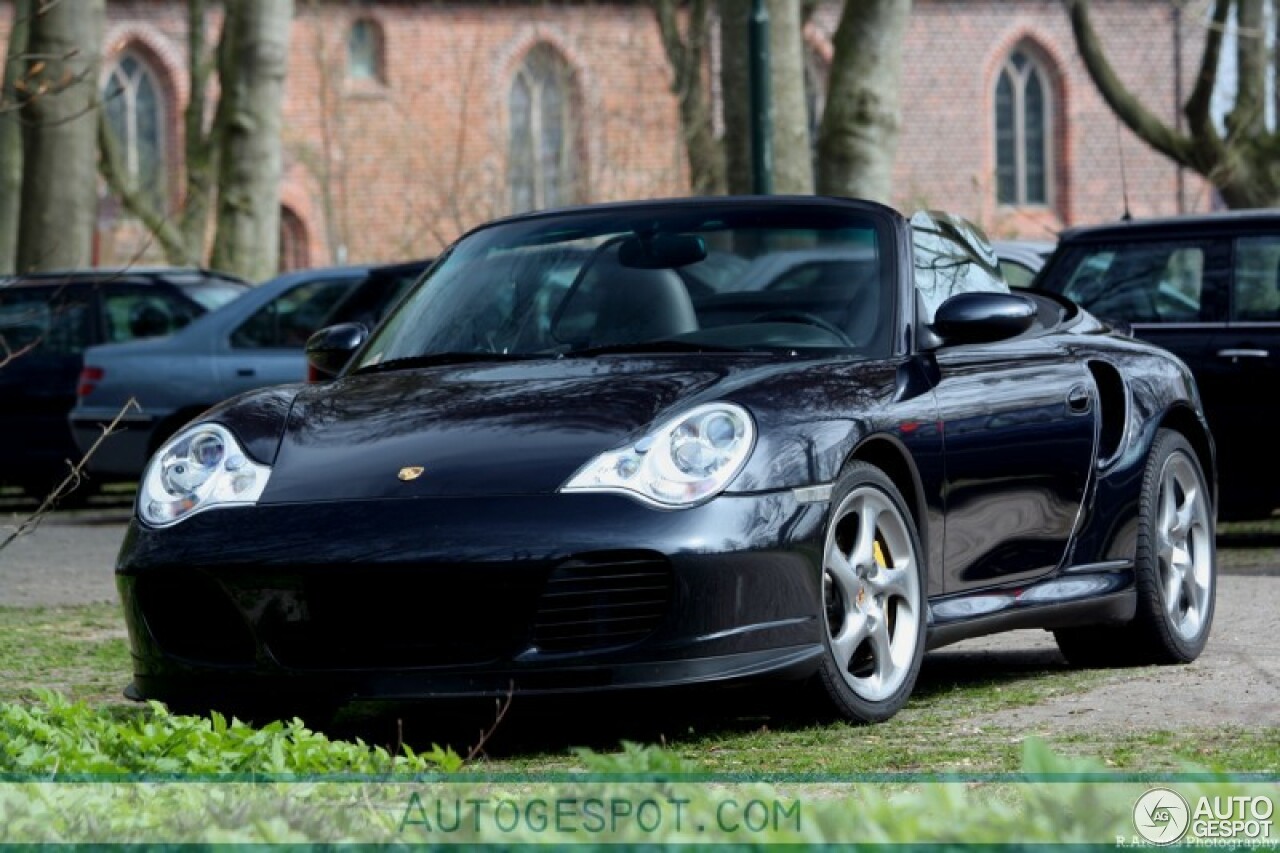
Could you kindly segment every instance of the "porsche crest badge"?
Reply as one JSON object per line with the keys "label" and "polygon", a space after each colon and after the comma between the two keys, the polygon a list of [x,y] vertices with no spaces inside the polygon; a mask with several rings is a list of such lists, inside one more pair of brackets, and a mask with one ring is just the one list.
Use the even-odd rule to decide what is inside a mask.
{"label": "porsche crest badge", "polygon": [[406,482],[415,480],[421,476],[424,472],[423,466],[407,466],[400,469],[398,473],[398,478],[402,481]]}

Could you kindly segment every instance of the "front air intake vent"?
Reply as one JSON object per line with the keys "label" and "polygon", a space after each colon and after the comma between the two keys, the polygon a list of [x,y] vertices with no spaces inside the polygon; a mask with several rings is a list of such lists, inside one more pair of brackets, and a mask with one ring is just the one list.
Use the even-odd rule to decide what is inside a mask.
{"label": "front air intake vent", "polygon": [[579,556],[560,564],[551,571],[539,600],[533,631],[534,646],[540,652],[561,653],[597,650],[633,644],[647,637],[662,621],[670,603],[672,591],[672,571],[666,559],[651,552],[613,552]]}

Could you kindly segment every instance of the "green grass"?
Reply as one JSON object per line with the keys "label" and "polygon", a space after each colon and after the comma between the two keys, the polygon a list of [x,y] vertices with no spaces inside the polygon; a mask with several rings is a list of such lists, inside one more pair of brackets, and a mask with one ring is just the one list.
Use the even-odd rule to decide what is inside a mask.
{"label": "green grass", "polygon": [[[901,714],[883,725],[860,727],[812,718],[792,687],[750,691],[721,690],[654,696],[638,702],[629,697],[579,698],[541,705],[517,701],[473,766],[496,771],[575,770],[584,766],[574,747],[585,746],[608,752],[624,740],[660,744],[703,772],[850,773],[883,772],[995,772],[1020,769],[1024,734],[989,722],[991,714],[1081,692],[1108,681],[1133,677],[1133,671],[1070,670],[1050,651],[1006,651],[975,654],[947,650],[928,657],[915,694]],[[123,619],[115,605],[37,609],[0,609],[0,702],[30,701],[36,690],[50,689],[105,709],[122,720],[147,714],[146,707],[127,702],[120,696],[131,672]],[[1073,732],[1045,737],[1049,747],[1065,755],[1089,758],[1104,766],[1133,771],[1175,770],[1189,764],[1236,771],[1273,771],[1280,766],[1280,734],[1274,728],[1138,732],[1103,727],[1086,733]],[[464,755],[493,720],[495,708],[483,702],[461,715],[442,716],[433,709],[410,713],[398,719],[341,719],[334,736],[360,737],[393,750],[400,740],[428,750],[434,741],[448,742]]]}
{"label": "green grass", "polygon": [[41,688],[59,691],[72,699],[83,699],[97,703],[123,704],[122,691],[128,680],[130,666],[126,630],[118,605],[98,604],[63,608],[0,608],[0,701],[9,701],[29,695],[33,689]]}

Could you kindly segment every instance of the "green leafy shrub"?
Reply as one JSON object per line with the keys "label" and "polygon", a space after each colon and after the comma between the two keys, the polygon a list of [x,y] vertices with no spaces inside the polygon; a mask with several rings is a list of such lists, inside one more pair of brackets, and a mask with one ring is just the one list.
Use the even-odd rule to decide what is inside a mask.
{"label": "green leafy shrub", "polygon": [[37,703],[0,703],[0,772],[30,774],[108,774],[112,773],[255,774],[405,773],[450,772],[460,768],[463,760],[452,751],[437,747],[419,754],[406,745],[400,755],[391,755],[385,748],[355,742],[335,741],[307,728],[300,719],[273,723],[257,729],[233,718],[230,722],[217,713],[208,718],[170,714],[161,703],[150,703],[147,712],[111,711],[95,708],[83,702],[70,702],[57,693],[39,690]]}
{"label": "green leafy shrub", "polygon": [[[45,692],[36,703],[0,703],[0,843],[124,842],[457,843],[667,842],[808,843],[1111,843],[1134,836],[1133,806],[1152,782],[1103,772],[1092,762],[1062,759],[1037,740],[1025,743],[1021,776],[928,779],[917,775],[870,780],[833,776],[768,778],[766,767],[749,776],[708,776],[676,753],[626,742],[618,752],[578,751],[585,773],[516,776],[461,772],[463,760],[447,749],[397,754],[361,742],[333,741],[296,720],[254,728],[236,720],[172,715],[157,703],[142,711],[102,710]],[[1185,798],[1257,794],[1257,784],[1201,773],[1169,780]],[[628,813],[593,837],[589,803],[625,804]],[[660,826],[644,826],[637,805],[648,802],[665,815]],[[483,818],[447,821],[449,806]],[[747,804],[756,804],[760,826],[749,826]],[[676,802],[687,820],[674,822]],[[731,826],[720,820],[728,802]],[[502,816],[520,819],[503,829]],[[613,807],[596,813],[618,816]]]}

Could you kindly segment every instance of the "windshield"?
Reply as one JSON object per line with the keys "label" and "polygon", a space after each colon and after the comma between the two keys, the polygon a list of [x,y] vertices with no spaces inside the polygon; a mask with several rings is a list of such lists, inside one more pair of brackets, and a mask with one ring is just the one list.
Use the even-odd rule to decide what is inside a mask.
{"label": "windshield", "polygon": [[748,206],[739,204],[598,209],[517,220],[483,229],[461,240],[393,313],[364,350],[356,369],[443,354],[471,353],[518,357],[558,357],[623,352],[846,350],[873,357],[889,353],[894,295],[888,221],[861,211],[813,206]]}
{"label": "windshield", "polygon": [[231,302],[248,291],[248,287],[242,284],[226,281],[208,280],[188,283],[184,282],[178,284],[183,294],[195,302],[207,311],[211,311]]}

